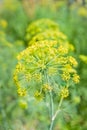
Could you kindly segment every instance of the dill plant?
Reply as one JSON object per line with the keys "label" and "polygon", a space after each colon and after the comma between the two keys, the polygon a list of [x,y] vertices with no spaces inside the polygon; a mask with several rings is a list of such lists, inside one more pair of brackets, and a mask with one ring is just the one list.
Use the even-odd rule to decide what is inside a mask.
{"label": "dill plant", "polygon": [[[26,97],[29,94],[34,97],[38,100],[41,101],[41,100],[45,100],[47,94],[50,98],[50,123],[49,130],[53,130],[53,128],[54,122],[57,116],[61,111],[62,101],[63,103],[64,99],[68,97],[70,92],[70,87],[75,84],[79,83],[79,79],[80,79],[79,75],[77,73],[76,68],[78,65],[78,64],[76,60],[72,55],[71,51],[73,50],[71,46],[68,42],[66,36],[62,33],[56,28],[56,31],[55,31],[51,29],[51,33],[48,28],[48,31],[47,29],[43,32],[41,32],[37,34],[32,37],[30,42],[30,46],[24,50],[17,56],[18,62],[14,74],[14,80],[17,86],[17,91],[19,95],[19,96],[23,97],[22,96]],[[58,106],[57,110],[54,110],[54,94],[59,100]],[[37,21],[36,23],[34,21],[34,25],[35,24],[37,25]],[[34,27],[30,25],[32,28]],[[47,35],[45,35],[45,31]],[[40,29],[43,30],[43,28]],[[37,33],[33,31],[35,33],[33,34]],[[42,37],[42,38],[40,37],[41,35]],[[38,39],[38,40],[35,39],[39,38]],[[39,28],[39,23],[38,26]],[[30,29],[33,30],[35,29]]]}

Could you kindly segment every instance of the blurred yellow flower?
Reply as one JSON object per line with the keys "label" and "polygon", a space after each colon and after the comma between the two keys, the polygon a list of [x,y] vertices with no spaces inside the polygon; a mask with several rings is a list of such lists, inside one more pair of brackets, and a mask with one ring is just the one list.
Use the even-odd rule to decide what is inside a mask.
{"label": "blurred yellow flower", "polygon": [[4,28],[6,28],[8,24],[6,20],[2,19],[0,21],[0,26]]}
{"label": "blurred yellow flower", "polygon": [[79,104],[81,100],[79,96],[75,96],[73,99],[73,101],[75,104]]}
{"label": "blurred yellow flower", "polygon": [[85,55],[80,55],[79,57],[83,62],[87,64],[87,56]]}
{"label": "blurred yellow flower", "polygon": [[22,100],[19,101],[19,106],[24,109],[28,108],[28,105],[26,101]]}
{"label": "blurred yellow flower", "polygon": [[36,91],[34,95],[35,98],[40,101],[41,100],[43,99],[43,96],[41,92],[37,91]]}
{"label": "blurred yellow flower", "polygon": [[87,9],[84,7],[80,7],[78,11],[78,13],[80,16],[87,17]]}

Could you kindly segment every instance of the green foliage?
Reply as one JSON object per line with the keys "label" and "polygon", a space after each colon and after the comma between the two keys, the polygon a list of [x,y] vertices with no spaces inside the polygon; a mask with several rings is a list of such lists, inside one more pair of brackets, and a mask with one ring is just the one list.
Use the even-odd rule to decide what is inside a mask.
{"label": "green foliage", "polygon": [[[9,124],[9,119],[13,119],[13,117],[12,117],[14,113],[13,111],[12,113],[12,109],[14,112],[14,108],[16,108],[18,100],[17,97],[15,85],[13,81],[13,74],[16,62],[16,57],[19,51],[20,51],[24,48],[23,43],[22,41],[16,41],[13,43],[12,44],[9,40],[8,42],[7,36],[5,32],[5,29],[3,29],[3,26],[1,26],[0,35],[0,129],[3,130],[9,129],[11,126],[11,124]],[[8,23],[4,20],[0,20],[1,24],[2,23],[4,22],[5,23],[0,25],[7,25],[5,24]]]}
{"label": "green foliage", "polygon": [[8,39],[12,41],[15,40],[19,39],[20,40],[24,40],[25,31],[29,20],[28,19],[27,15],[24,10],[22,6],[22,2],[21,4],[18,0],[4,0],[2,4],[2,8],[3,7],[1,11],[1,17],[7,21],[8,25],[6,29],[6,31],[8,35]]}

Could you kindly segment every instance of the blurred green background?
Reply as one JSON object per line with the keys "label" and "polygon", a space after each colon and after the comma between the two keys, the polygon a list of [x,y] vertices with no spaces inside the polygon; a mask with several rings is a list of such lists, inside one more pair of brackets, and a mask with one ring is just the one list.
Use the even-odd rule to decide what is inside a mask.
{"label": "blurred green background", "polygon": [[[87,47],[87,0],[0,0],[0,130],[48,130],[49,119],[48,118],[47,113],[48,113],[45,102],[44,101],[40,102],[36,102],[32,97],[27,97],[27,99],[20,99],[17,94],[16,86],[14,83],[13,78],[13,74],[15,66],[17,62],[16,57],[18,53],[27,47],[27,44],[25,36],[26,36],[26,30],[29,24],[35,20],[42,18],[48,18],[58,23],[59,26],[61,31],[67,35],[69,42],[73,44],[75,48],[75,55],[79,63],[78,70],[78,72],[81,78],[80,81],[79,85],[77,85],[75,89],[72,89],[72,94],[71,92],[70,98],[65,100],[64,105],[66,108],[64,113],[59,115],[58,119],[56,120],[56,124],[54,128],[54,130],[87,130]],[[28,105],[26,107],[26,103],[27,101]]]}

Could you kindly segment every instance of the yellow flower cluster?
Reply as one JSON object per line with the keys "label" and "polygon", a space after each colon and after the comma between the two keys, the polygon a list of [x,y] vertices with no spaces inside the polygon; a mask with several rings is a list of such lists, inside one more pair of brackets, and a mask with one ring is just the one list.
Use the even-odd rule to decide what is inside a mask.
{"label": "yellow flower cluster", "polygon": [[[61,45],[62,43],[66,45],[66,47],[68,47],[70,51],[73,51],[74,49],[73,45],[68,42],[66,35],[63,34],[59,29],[58,25],[54,22],[48,19],[40,19],[42,20],[38,20],[35,22],[31,23],[27,29],[26,34],[26,39],[28,40],[28,44],[29,46],[34,44],[35,43],[39,41],[47,40],[51,41],[49,40],[53,41],[51,40],[56,40],[58,43],[59,44]],[[64,51],[68,52],[67,51],[65,47],[63,50],[62,45],[59,50],[61,53],[61,51],[64,52],[62,51],[66,52]]]}
{"label": "yellow flower cluster", "polygon": [[62,98],[65,98],[69,96],[69,91],[67,87],[63,87],[65,88],[62,88],[60,94]]}
{"label": "yellow flower cluster", "polygon": [[64,81],[68,81],[70,79],[70,75],[69,72],[65,72],[67,71],[63,72],[62,77],[62,78]]}
{"label": "yellow flower cluster", "polygon": [[75,66],[75,68],[78,64],[75,58],[71,56],[69,56],[68,59],[71,65]]}
{"label": "yellow flower cluster", "polygon": [[[70,56],[70,52],[69,50],[70,45],[67,40],[66,36],[59,31],[58,32],[57,25],[50,21],[51,20],[46,20],[46,21],[45,25],[42,19],[41,21],[36,21],[36,23],[32,23],[28,29],[27,32],[30,32],[31,37],[32,41],[30,41],[30,46],[21,52],[20,53],[17,58],[18,59],[18,63],[14,74],[14,82],[15,80],[17,87],[18,85],[18,94],[21,96],[25,96],[27,92],[29,89],[27,88],[32,88],[32,93],[38,100],[43,98],[45,93],[45,92],[56,91],[56,89],[53,84],[55,81],[57,76],[57,79],[58,77],[60,84],[59,82],[60,86],[62,82],[66,87],[68,85],[66,84],[70,82],[77,83],[79,82],[79,76],[78,76],[75,68],[78,64],[76,60],[73,56]],[[64,88],[61,92],[62,97],[64,97],[68,96],[68,92],[67,88]],[[45,32],[42,32],[45,28],[46,26],[48,29],[48,32],[46,29],[46,35]],[[34,33],[35,28],[40,30],[36,32],[38,32],[38,34],[37,35],[35,31]],[[54,28],[54,31],[49,31],[50,30],[49,27]],[[39,33],[41,29],[41,31],[42,33],[43,34]],[[39,38],[40,35],[43,36]],[[51,80],[52,78],[52,82]],[[64,92],[65,89],[65,93]]]}
{"label": "yellow flower cluster", "polygon": [[44,84],[43,87],[43,91],[47,92],[45,91],[51,91],[53,88],[48,84]]}
{"label": "yellow flower cluster", "polygon": [[43,99],[43,96],[41,92],[37,91],[36,91],[34,95],[35,98],[40,101],[41,100]]}
{"label": "yellow flower cluster", "polygon": [[58,53],[61,55],[63,55],[64,53],[64,55],[68,53],[68,49],[64,47],[62,46],[64,45],[60,45],[58,49]]}
{"label": "yellow flower cluster", "polygon": [[25,96],[27,92],[26,93],[26,89],[18,88],[18,95],[21,96]]}
{"label": "yellow flower cluster", "polygon": [[[29,41],[33,38],[32,37],[36,36],[36,34],[43,32],[44,32],[49,29],[56,30],[58,30],[58,25],[53,21],[49,19],[41,19],[39,20],[38,20],[34,22],[31,23],[28,27],[26,31],[26,37],[27,41]],[[40,40],[40,37],[39,38]],[[41,38],[41,40],[42,40],[42,39]]]}
{"label": "yellow flower cluster", "polygon": [[42,32],[38,33],[33,37],[32,38],[30,42],[27,44],[31,45],[35,42],[43,40],[58,40],[59,43],[64,42],[66,43],[67,39],[67,38],[63,33],[58,30],[47,29],[49,30],[45,30],[45,32]]}
{"label": "yellow flower cluster", "polygon": [[80,78],[79,75],[75,74],[73,75],[73,79],[74,83],[77,83],[75,84],[79,83]]}
{"label": "yellow flower cluster", "polygon": [[[66,51],[63,51],[62,52],[62,48],[64,50],[64,49],[65,48],[60,46],[57,41],[49,41],[45,40],[47,41],[40,41],[33,44],[35,45],[30,46],[19,54],[18,57],[19,62],[18,63],[16,67],[16,72],[15,70],[14,78],[17,85],[18,83],[18,88],[22,87],[23,89],[23,86],[19,85],[21,81],[22,83],[25,79],[25,82],[29,84],[29,83],[31,80],[35,80],[37,82],[43,80],[45,80],[45,74],[48,74],[50,77],[50,73],[49,73],[51,70],[51,75],[53,70],[53,75],[55,75],[55,74],[61,77],[62,78],[61,80],[67,81],[71,79],[76,83],[78,82],[78,76],[76,76],[76,72],[72,65],[75,65],[76,67],[76,61],[73,57],[69,57],[67,53],[66,55]],[[24,93],[19,91],[19,95],[25,95]],[[49,87],[45,86],[44,90],[50,89],[49,88]],[[60,54],[59,51],[58,51],[61,47],[61,52]],[[73,73],[74,74],[73,78],[73,80],[71,74]],[[54,73],[54,69],[55,71],[57,73]],[[73,60],[74,62],[71,61]],[[73,70],[75,71],[70,71]],[[68,51],[67,52],[68,54]]]}

